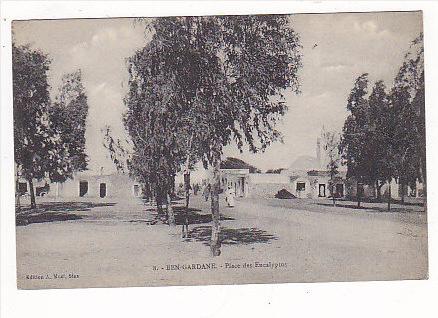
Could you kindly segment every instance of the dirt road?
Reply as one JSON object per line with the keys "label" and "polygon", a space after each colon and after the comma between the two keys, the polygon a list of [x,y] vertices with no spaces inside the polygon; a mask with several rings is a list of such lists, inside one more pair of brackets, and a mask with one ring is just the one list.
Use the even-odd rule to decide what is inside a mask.
{"label": "dirt road", "polygon": [[69,212],[83,218],[74,220],[37,223],[17,227],[17,261],[18,287],[26,288],[98,287],[249,283],[372,280],[418,279],[427,277],[427,227],[425,212],[400,210],[390,213],[380,212],[372,209],[360,211],[344,207],[335,208],[310,202],[299,203],[279,202],[274,199],[238,200],[235,208],[226,208],[221,201],[222,223],[222,254],[215,258],[210,257],[208,244],[210,235],[209,202],[204,202],[201,197],[193,197],[192,202],[191,226],[191,239],[182,239],[179,226],[173,228],[160,223],[149,225],[154,215],[138,201],[72,204]]}

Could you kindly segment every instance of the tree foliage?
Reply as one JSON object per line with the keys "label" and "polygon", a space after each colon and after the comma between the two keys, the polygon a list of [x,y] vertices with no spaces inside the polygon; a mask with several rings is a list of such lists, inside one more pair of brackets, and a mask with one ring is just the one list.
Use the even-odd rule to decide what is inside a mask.
{"label": "tree foliage", "polygon": [[347,165],[347,177],[353,177],[359,182],[364,182],[368,174],[367,143],[368,130],[369,112],[369,103],[367,99],[368,89],[368,74],[363,74],[356,79],[354,86],[351,91],[347,103],[347,110],[351,111],[344,124],[342,137],[340,145],[340,150],[343,158]]}
{"label": "tree foliage", "polygon": [[390,206],[391,191],[390,184],[394,179],[398,182],[401,189],[403,199],[406,185],[415,188],[417,180],[425,182],[425,155],[424,76],[422,34],[414,40],[396,77],[393,86],[388,93],[383,81],[377,81],[374,85],[372,91],[368,96],[367,88],[368,84],[367,73],[358,77],[348,99],[347,108],[350,112],[344,124],[342,140],[340,146],[348,171],[347,176],[353,177],[359,182],[363,182],[376,188],[378,197],[380,197],[380,189],[384,183],[388,183],[388,210]]}
{"label": "tree foliage", "polygon": [[[125,117],[125,125],[134,145],[134,156],[130,164],[130,171],[139,176],[149,176],[142,181],[150,183],[160,181],[162,176],[153,176],[154,171],[162,171],[164,176],[177,172],[186,161],[202,160],[205,167],[214,166],[214,177],[218,181],[219,167],[223,147],[234,141],[241,151],[246,144],[251,152],[261,151],[281,137],[275,126],[287,109],[283,95],[287,89],[298,94],[298,81],[297,72],[301,65],[300,46],[298,36],[291,27],[289,17],[280,15],[274,16],[173,17],[153,19],[147,26],[152,35],[151,41],[128,60],[130,78],[128,95],[125,100],[128,110]],[[213,183],[212,207],[214,230],[218,231],[218,186]]]}
{"label": "tree foliage", "polygon": [[43,178],[46,170],[46,164],[51,155],[55,155],[54,151],[57,140],[54,136],[55,132],[51,129],[47,111],[50,106],[50,101],[49,86],[47,80],[47,72],[49,68],[50,61],[46,55],[41,52],[32,50],[26,46],[18,47],[13,44],[13,83],[14,127],[15,159],[21,171],[23,177],[28,178]]}
{"label": "tree foliage", "polygon": [[18,46],[12,45],[13,68],[13,94],[14,116],[14,155],[18,171],[29,182],[31,198],[31,206],[35,207],[35,196],[33,186],[33,179],[40,179],[46,176],[46,172],[62,172],[67,164],[64,160],[67,150],[61,143],[59,134],[53,129],[48,114],[50,103],[49,87],[47,77],[50,61],[44,53],[31,49],[27,46]]}
{"label": "tree foliage", "polygon": [[[67,91],[72,96],[76,95],[71,89],[71,85],[63,84],[63,91],[60,95],[66,98],[53,106],[51,103],[48,80],[48,73],[50,65],[50,60],[47,55],[40,51],[32,49],[28,46],[17,46],[13,43],[12,47],[13,67],[13,96],[14,118],[14,154],[18,172],[29,182],[31,198],[31,206],[35,207],[35,195],[33,187],[33,180],[48,178],[52,181],[62,181],[71,176],[74,169],[85,169],[84,138],[86,109],[87,108],[85,95],[77,95],[81,97],[67,100]],[[79,112],[84,115],[79,118],[74,117]],[[82,87],[75,79],[76,87]]]}
{"label": "tree foliage", "polygon": [[336,189],[336,185],[340,178],[339,173],[339,168],[341,164],[341,158],[339,148],[340,141],[337,133],[332,131],[323,131],[322,135],[323,141],[323,147],[327,155],[328,160],[326,169],[327,168],[330,176],[329,183],[330,191],[333,201],[333,205],[335,205],[336,195],[337,197]]}
{"label": "tree foliage", "polygon": [[[367,139],[367,157],[368,167],[367,184],[375,187],[377,199],[380,199],[382,186],[388,181],[388,168],[389,170],[388,162],[392,162],[388,156],[392,153],[391,146],[393,142],[389,134],[390,130],[393,125],[392,120],[388,117],[391,113],[390,104],[390,99],[387,93],[385,85],[383,81],[377,81],[374,85],[371,93],[369,97],[369,129]],[[388,145],[388,147],[382,147],[382,145]]]}
{"label": "tree foliage", "polygon": [[[402,120],[406,125],[404,133],[404,146],[401,150],[401,154],[403,163],[401,169],[406,170],[404,177],[408,183],[412,183],[416,177],[426,185],[426,150],[425,115],[424,84],[424,57],[423,34],[421,33],[417,38],[413,40],[396,77],[394,87],[398,92],[404,91],[406,95],[404,106],[400,111]],[[406,163],[413,163],[415,164],[406,166]]]}
{"label": "tree foliage", "polygon": [[62,174],[52,174],[52,181],[65,181],[75,171],[84,171],[87,167],[87,156],[85,152],[85,138],[86,120],[88,112],[88,105],[87,96],[82,81],[82,75],[80,70],[64,75],[57,95],[55,101],[51,106],[49,110],[49,114],[53,126],[57,132],[61,136],[62,142],[68,151],[69,163],[69,167]]}
{"label": "tree foliage", "polygon": [[[152,61],[154,66],[150,74],[143,73],[143,77],[160,75],[164,77],[169,88],[163,101],[168,109],[180,115],[177,127],[182,134],[192,130],[193,141],[206,163],[211,163],[213,158],[219,155],[223,146],[235,140],[240,149],[246,143],[253,152],[264,149],[281,135],[274,129],[276,121],[286,112],[283,93],[286,87],[298,92],[297,70],[301,66],[298,37],[291,27],[289,19],[285,16],[236,16],[234,17],[177,17],[156,19],[149,25],[154,32],[151,42],[140,54],[144,59]],[[166,87],[160,85],[160,89],[164,91]]]}

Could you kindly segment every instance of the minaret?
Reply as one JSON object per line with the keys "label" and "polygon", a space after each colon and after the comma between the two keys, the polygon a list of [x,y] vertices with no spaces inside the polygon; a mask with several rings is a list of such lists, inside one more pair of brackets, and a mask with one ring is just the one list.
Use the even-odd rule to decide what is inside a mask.
{"label": "minaret", "polygon": [[318,169],[321,169],[321,151],[320,147],[321,147],[320,143],[320,139],[319,137],[317,138],[316,153]]}

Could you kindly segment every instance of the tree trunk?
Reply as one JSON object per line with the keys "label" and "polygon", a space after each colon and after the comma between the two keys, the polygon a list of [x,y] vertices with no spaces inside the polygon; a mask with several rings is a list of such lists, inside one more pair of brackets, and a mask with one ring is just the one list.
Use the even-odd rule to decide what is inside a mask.
{"label": "tree trunk", "polygon": [[187,212],[188,212],[188,209],[190,201],[190,173],[185,173],[184,176],[185,195],[185,204]]}
{"label": "tree trunk", "polygon": [[391,181],[389,181],[388,184],[388,211],[390,211],[391,205],[391,195],[392,197],[391,188]]}
{"label": "tree trunk", "polygon": [[31,178],[28,179],[30,195],[31,199],[31,209],[35,209],[36,207],[35,192],[34,190],[33,179]]}
{"label": "tree trunk", "polygon": [[335,191],[335,187],[333,184],[331,187],[332,198],[333,202],[333,206],[336,206],[336,201],[335,194],[336,196]]}
{"label": "tree trunk", "polygon": [[156,206],[156,202],[154,202],[155,200],[155,195],[151,193],[150,192],[149,199],[149,203],[152,208],[155,204]]}
{"label": "tree trunk", "polygon": [[150,186],[148,190],[148,195],[149,203],[151,206],[152,208],[155,204],[154,200],[155,196],[155,195],[154,191]]}
{"label": "tree trunk", "polygon": [[380,202],[381,202],[382,198],[381,193],[381,189],[383,185],[384,184],[379,184],[379,182],[377,179],[376,184],[376,193],[377,201]]}
{"label": "tree trunk", "polygon": [[184,177],[185,198],[185,206],[183,219],[182,230],[182,237],[189,237],[188,222],[189,209],[190,197],[190,171],[188,167],[188,161],[187,164],[186,170],[183,177]]}
{"label": "tree trunk", "polygon": [[184,215],[182,225],[182,237],[189,237],[189,233],[188,226],[189,223],[188,218],[189,213],[190,193],[190,168],[191,156],[191,152],[193,137],[194,137],[193,132],[192,132],[188,141],[187,148],[188,151],[186,159],[184,175],[183,177],[184,179],[185,195],[186,203],[184,211]]}
{"label": "tree trunk", "polygon": [[15,193],[16,199],[16,212],[20,212],[21,210],[20,198],[19,181],[18,173],[17,172],[16,179],[16,189]]}
{"label": "tree trunk", "polygon": [[424,90],[423,92],[422,101],[422,105],[420,105],[420,119],[423,123],[420,127],[420,174],[423,184],[423,189],[424,207],[426,210],[427,192],[427,186],[426,153],[426,138],[425,117]]}
{"label": "tree trunk", "polygon": [[361,200],[360,202],[361,194],[362,190],[359,187],[359,182],[357,182],[357,194],[356,192],[357,200],[357,207],[360,208],[361,204],[360,206]]}
{"label": "tree trunk", "polygon": [[210,247],[212,256],[219,256],[221,253],[220,249],[221,245],[220,236],[220,224],[219,203],[219,199],[220,177],[220,160],[216,160],[218,161],[214,164],[213,171],[213,177],[211,190],[211,204],[212,222],[211,239],[211,243]]}
{"label": "tree trunk", "polygon": [[423,205],[426,210],[427,202],[427,191],[426,172],[426,164],[425,157],[420,157],[420,162],[421,160],[420,167],[420,174],[423,187]]}
{"label": "tree trunk", "polygon": [[174,213],[171,200],[170,191],[167,194],[167,199],[166,197],[168,220],[168,224],[171,226],[176,226]]}
{"label": "tree trunk", "polygon": [[171,183],[171,196],[175,197],[175,176],[173,176]]}
{"label": "tree trunk", "polygon": [[403,178],[400,178],[400,182],[399,187],[401,187],[401,204],[404,204],[405,194],[405,187]]}
{"label": "tree trunk", "polygon": [[159,192],[157,191],[155,195],[155,199],[157,207],[157,212],[159,216],[163,216],[164,214],[162,207],[162,202]]}

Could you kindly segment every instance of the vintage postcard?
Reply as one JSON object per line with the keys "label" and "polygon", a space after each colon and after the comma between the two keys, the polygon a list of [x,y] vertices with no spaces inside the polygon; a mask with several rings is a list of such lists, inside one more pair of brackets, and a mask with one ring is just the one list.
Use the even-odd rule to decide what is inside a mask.
{"label": "vintage postcard", "polygon": [[12,22],[12,59],[13,85],[17,285],[23,289],[311,282],[428,279],[426,156],[422,11],[400,12],[334,13],[316,14],[152,17],[91,19],[17,20]]}

